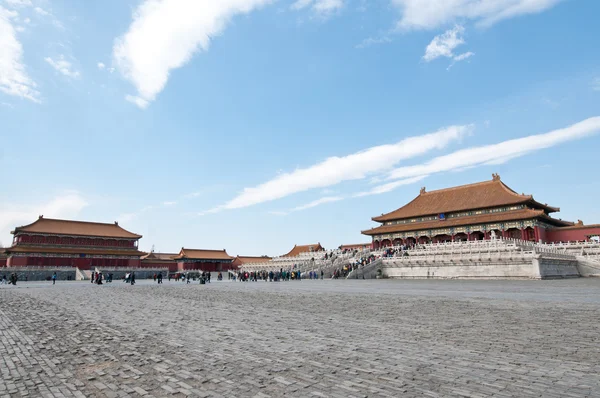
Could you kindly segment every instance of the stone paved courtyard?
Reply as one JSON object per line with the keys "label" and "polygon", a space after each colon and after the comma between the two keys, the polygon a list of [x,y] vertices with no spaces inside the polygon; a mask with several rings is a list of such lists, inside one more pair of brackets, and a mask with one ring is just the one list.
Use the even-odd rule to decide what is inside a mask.
{"label": "stone paved courtyard", "polygon": [[212,397],[386,397],[435,396],[600,397],[600,279],[580,279],[555,281],[309,281],[280,283],[224,282],[205,285],[166,282],[161,287],[145,280],[132,287],[121,282],[100,286],[82,282],[43,283],[21,283],[16,287],[0,285],[0,396],[85,397],[189,396]]}

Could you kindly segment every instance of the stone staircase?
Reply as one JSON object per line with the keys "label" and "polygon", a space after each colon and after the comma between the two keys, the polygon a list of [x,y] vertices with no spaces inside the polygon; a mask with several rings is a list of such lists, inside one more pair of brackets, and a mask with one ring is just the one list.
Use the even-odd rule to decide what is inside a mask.
{"label": "stone staircase", "polygon": [[362,267],[355,269],[349,273],[346,279],[376,279],[380,274],[380,270],[383,265],[383,261],[381,257],[368,264]]}
{"label": "stone staircase", "polygon": [[88,270],[82,270],[78,268],[76,268],[76,280],[80,281],[87,280],[91,280],[92,276],[92,271]]}

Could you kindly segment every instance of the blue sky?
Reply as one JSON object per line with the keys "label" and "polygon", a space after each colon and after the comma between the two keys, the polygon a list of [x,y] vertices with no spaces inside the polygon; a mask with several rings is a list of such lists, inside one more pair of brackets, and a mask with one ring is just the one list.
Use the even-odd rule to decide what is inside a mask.
{"label": "blue sky", "polygon": [[359,232],[373,226],[370,217],[393,210],[413,199],[424,185],[429,190],[490,179],[496,171],[509,186],[563,209],[556,217],[600,224],[598,165],[600,142],[600,52],[598,47],[600,2],[589,0],[458,0],[443,2],[432,0],[221,0],[217,1],[141,0],[68,1],[64,0],[0,0],[0,165],[4,173],[0,197],[0,243],[11,244],[10,229],[33,221],[39,215],[106,222],[118,221],[124,228],[144,235],[140,248],[174,252],[183,247],[226,249],[233,255],[282,255],[294,245],[319,242],[328,248],[370,240]]}

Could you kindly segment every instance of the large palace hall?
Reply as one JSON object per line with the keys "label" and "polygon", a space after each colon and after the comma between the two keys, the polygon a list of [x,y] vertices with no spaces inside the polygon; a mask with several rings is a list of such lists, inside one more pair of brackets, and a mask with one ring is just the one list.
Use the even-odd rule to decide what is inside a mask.
{"label": "large palace hall", "polygon": [[391,246],[458,241],[489,240],[493,237],[513,238],[528,241],[545,243],[588,240],[592,237],[600,235],[600,225],[585,225],[582,221],[572,222],[553,217],[553,213],[559,212],[560,208],[536,201],[532,195],[519,194],[502,182],[499,174],[493,174],[492,180],[427,192],[426,188],[421,188],[419,195],[409,203],[391,212],[371,218],[382,225],[361,232],[371,237],[374,249]]}

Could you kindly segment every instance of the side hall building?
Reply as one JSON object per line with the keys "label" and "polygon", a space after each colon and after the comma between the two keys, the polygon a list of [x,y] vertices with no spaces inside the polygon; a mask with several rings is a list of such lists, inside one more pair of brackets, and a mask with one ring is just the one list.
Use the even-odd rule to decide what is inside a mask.
{"label": "side hall building", "polygon": [[535,200],[532,195],[519,194],[504,184],[498,174],[492,174],[492,180],[427,192],[425,188],[421,188],[420,194],[410,202],[397,210],[371,218],[382,225],[363,231],[362,234],[371,236],[373,249],[392,246],[455,241],[488,240],[494,236],[540,242],[583,241],[600,235],[600,225],[584,225],[582,221],[575,223],[552,217],[552,213],[560,212],[559,208]]}
{"label": "side hall building", "polygon": [[140,268],[140,257],[147,254],[138,250],[138,241],[142,236],[128,231],[120,227],[116,221],[114,224],[91,222],[51,219],[40,216],[38,220],[28,225],[17,227],[12,231],[13,237],[12,246],[5,249],[7,267],[39,266],[46,267],[75,267],[85,271],[99,267],[117,267]]}

